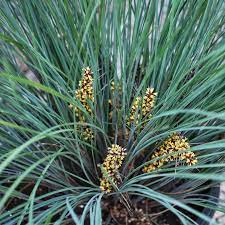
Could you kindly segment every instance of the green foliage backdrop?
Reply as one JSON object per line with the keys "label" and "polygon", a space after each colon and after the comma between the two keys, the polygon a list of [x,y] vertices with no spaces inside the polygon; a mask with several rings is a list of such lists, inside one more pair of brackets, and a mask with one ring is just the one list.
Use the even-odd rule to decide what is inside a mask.
{"label": "green foliage backdrop", "polygon": [[[202,192],[224,181],[225,125],[225,6],[224,0],[180,0],[158,1],[132,0],[134,1],[106,0],[1,0],[0,5],[0,139],[0,224],[7,224],[53,224],[57,225],[70,223],[83,224],[87,216],[91,224],[102,224],[101,206],[104,200],[110,197],[115,200],[124,198],[127,193],[136,203],[144,198],[153,200],[168,209],[178,217],[182,224],[198,224],[189,216],[193,214],[209,222],[209,217],[197,211],[195,205],[225,212],[224,202],[215,203],[214,199],[210,199]],[[130,112],[133,99],[138,96],[143,95],[147,87],[153,87],[158,94],[157,101],[150,120],[145,123],[144,129],[135,136],[134,132],[138,127],[132,127],[129,140],[122,140],[122,145],[128,150],[121,174],[123,181],[116,191],[107,195],[99,190],[99,178],[100,174],[98,164],[102,163],[107,153],[107,147],[118,141],[120,128],[124,134],[126,127],[126,118]],[[192,150],[198,156],[198,163],[191,167],[185,165],[165,167],[160,170],[145,174],[140,172],[154,150],[154,144],[163,140],[174,132],[179,132],[188,137]],[[82,68],[89,66],[93,70],[95,102],[92,115],[88,114],[85,109],[73,95],[82,77]],[[111,121],[109,116],[110,108],[108,101],[111,97],[110,83],[113,81],[122,88],[120,99],[121,103],[119,108],[115,103],[119,94],[117,89],[113,99],[113,116]],[[96,138],[91,142],[83,139],[77,129],[86,125],[90,126],[94,131]],[[28,79],[18,66],[18,60],[24,62],[35,75],[38,83]],[[87,120],[85,124],[78,121],[73,111],[69,108],[69,104],[75,105],[84,113]],[[82,213],[78,214],[76,208],[81,204],[85,204]],[[172,183],[176,184],[174,188],[163,192]],[[144,153],[145,161],[136,160]],[[135,167],[130,169],[129,164],[135,160]],[[39,194],[39,188],[47,190]],[[13,199],[18,199],[11,208]],[[29,191],[24,192],[24,187],[28,187]]]}

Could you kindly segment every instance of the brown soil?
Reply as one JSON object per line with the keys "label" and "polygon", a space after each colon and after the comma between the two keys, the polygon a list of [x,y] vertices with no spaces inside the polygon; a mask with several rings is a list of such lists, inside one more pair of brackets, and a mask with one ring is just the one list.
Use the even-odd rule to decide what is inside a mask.
{"label": "brown soil", "polygon": [[108,202],[104,202],[103,205],[103,220],[104,220],[103,224],[105,225],[108,217],[110,215],[112,219],[111,218],[110,223],[107,224],[114,225],[169,225],[174,224],[178,225],[180,224],[178,218],[174,215],[168,210],[159,205],[155,202],[151,200],[144,200],[136,204],[135,203],[132,210],[128,209],[125,205],[121,203],[117,203],[116,205],[112,206],[112,204]]}

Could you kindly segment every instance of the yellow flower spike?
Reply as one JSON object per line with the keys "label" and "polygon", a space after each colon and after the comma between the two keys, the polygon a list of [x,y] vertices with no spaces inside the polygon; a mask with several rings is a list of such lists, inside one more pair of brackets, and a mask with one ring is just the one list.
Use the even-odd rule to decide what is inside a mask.
{"label": "yellow flower spike", "polygon": [[143,99],[142,106],[142,114],[144,117],[148,115],[152,110],[155,103],[156,98],[157,94],[158,93],[154,92],[154,88],[147,88],[145,95]]}
{"label": "yellow flower spike", "polygon": [[139,96],[135,99],[131,108],[130,116],[127,121],[127,125],[130,126],[134,121],[136,118],[135,124],[137,125],[140,121],[142,115],[142,118],[148,116],[148,119],[151,118],[151,114],[150,113],[154,107],[157,94],[158,93],[154,92],[154,88],[147,88],[144,96],[142,97]]}
{"label": "yellow flower spike", "polygon": [[185,161],[186,164],[190,166],[196,164],[197,160],[194,152],[190,151],[187,152],[170,155],[169,154],[175,153],[179,151],[185,151],[189,149],[190,149],[190,145],[188,142],[187,138],[183,137],[177,133],[173,133],[169,138],[165,140],[161,146],[156,150],[151,157],[151,161],[152,160],[158,157],[165,156],[167,156],[165,158],[158,160],[156,160],[152,163],[151,164],[144,167],[143,170],[144,173],[153,171],[153,170],[161,168],[166,162],[178,160],[181,161]]}
{"label": "yellow flower spike", "polygon": [[119,182],[117,178],[118,171],[120,167],[121,167],[126,154],[126,149],[116,144],[112,144],[112,146],[108,148],[108,153],[104,161],[101,166],[102,170],[102,176],[100,179],[100,188],[101,190],[106,192],[107,193],[111,192],[113,187],[112,182],[116,184],[120,183]]}
{"label": "yellow flower spike", "polygon": [[[79,82],[79,87],[75,92],[75,98],[80,101],[80,102],[86,110],[87,112],[92,113],[92,110],[90,106],[89,102],[94,102],[93,83],[93,74],[90,68],[91,67],[87,67],[83,69],[83,74],[82,78]],[[70,103],[69,108],[74,108],[75,114],[79,121],[82,122],[86,122],[82,111],[78,108]],[[89,140],[93,139],[94,136],[92,131],[91,128],[84,127],[84,131],[82,134],[85,140]]]}

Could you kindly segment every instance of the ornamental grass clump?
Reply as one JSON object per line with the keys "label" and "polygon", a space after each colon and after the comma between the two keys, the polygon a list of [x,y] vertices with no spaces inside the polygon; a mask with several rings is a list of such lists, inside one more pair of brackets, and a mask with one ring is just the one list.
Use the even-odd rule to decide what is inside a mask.
{"label": "ornamental grass clump", "polygon": [[138,0],[127,1],[81,0],[26,0],[0,0],[0,225],[51,225],[119,225],[152,225],[156,224],[185,225],[219,224],[211,218],[215,211],[225,212],[225,204],[219,197],[218,188],[225,179],[225,56],[225,0],[182,0],[152,1]]}

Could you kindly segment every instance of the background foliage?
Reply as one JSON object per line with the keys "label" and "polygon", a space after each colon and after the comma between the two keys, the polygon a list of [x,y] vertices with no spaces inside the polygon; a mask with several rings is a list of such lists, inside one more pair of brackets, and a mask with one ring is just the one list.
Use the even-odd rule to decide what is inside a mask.
{"label": "background foliage", "polygon": [[[129,114],[133,98],[143,94],[148,86],[153,87],[158,93],[157,102],[152,118],[135,138],[132,131],[128,142],[124,139],[122,143],[128,153],[121,174],[125,179],[117,191],[111,194],[111,199],[123,198],[124,194],[128,193],[134,201],[140,201],[144,198],[152,199],[170,210],[178,217],[182,224],[198,224],[190,217],[190,213],[209,221],[209,217],[195,210],[195,205],[225,212],[224,203],[208,197],[208,192],[202,194],[204,190],[216,185],[223,180],[225,144],[224,136],[225,126],[225,62],[225,37],[224,33],[225,15],[225,5],[223,0],[198,0],[151,1],[61,0],[20,1],[16,0],[1,0],[0,5],[1,48],[0,71],[0,136],[1,140],[0,153],[0,192],[1,224],[23,224],[25,220],[30,224],[62,224],[71,221],[81,225],[88,213],[92,224],[101,224],[101,202],[107,197],[99,190],[99,168],[96,166],[104,160],[108,146],[118,141],[120,127],[125,133],[126,125],[126,118]],[[145,161],[136,160],[145,149],[146,160],[154,150],[154,144],[161,141],[174,131],[180,132],[189,138],[192,149],[198,156],[198,164],[192,167],[175,165],[147,174],[140,173]],[[92,107],[95,113],[90,116],[74,97],[74,92],[82,75],[81,70],[88,65],[93,69],[96,104]],[[68,104],[77,104],[86,115],[88,125],[94,129],[96,137],[91,143],[82,139],[76,128],[85,125],[78,122]],[[108,119],[110,108],[108,101],[111,95],[110,84],[112,80],[122,87],[121,107],[113,104],[113,120]],[[17,60],[23,61],[36,75],[38,82],[27,79],[17,66]],[[85,204],[81,219],[76,215],[76,207],[81,204]],[[17,199],[17,204],[10,208],[13,197]],[[135,168],[129,169],[129,164],[135,160]],[[113,97],[118,99],[118,89]],[[47,191],[39,193],[41,188]],[[176,184],[169,189],[171,183]],[[24,193],[24,187],[29,189]]]}

